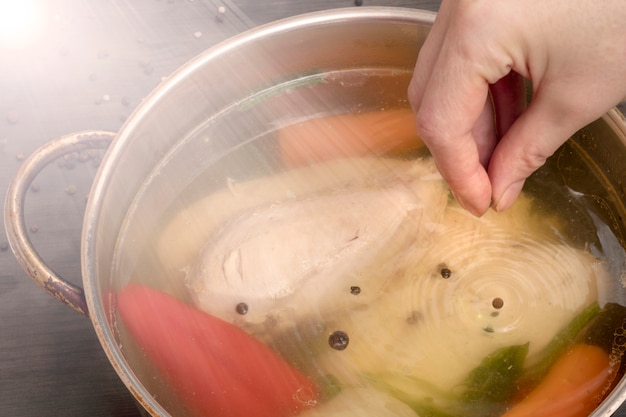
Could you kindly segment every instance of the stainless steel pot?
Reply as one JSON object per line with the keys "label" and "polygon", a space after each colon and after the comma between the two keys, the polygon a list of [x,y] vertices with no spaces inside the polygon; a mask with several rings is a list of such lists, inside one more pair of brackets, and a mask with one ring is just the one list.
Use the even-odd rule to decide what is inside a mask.
{"label": "stainless steel pot", "polygon": [[[255,29],[227,41],[207,51],[181,68],[164,82],[138,107],[119,132],[82,132],[62,138],[40,149],[23,164],[10,187],[6,202],[5,221],[12,250],[26,272],[49,293],[79,312],[89,316],[108,358],[127,387],[149,413],[156,416],[168,416],[168,412],[154,399],[129,365],[119,346],[109,294],[121,285],[112,273],[120,233],[137,196],[155,175],[171,175],[171,188],[176,189],[189,183],[197,173],[249,138],[242,137],[240,132],[214,149],[212,156],[185,162],[187,170],[167,168],[173,159],[195,154],[194,144],[185,140],[200,127],[221,116],[233,103],[240,103],[274,85],[287,83],[294,88],[311,82],[311,75],[360,67],[393,69],[410,72],[434,18],[433,13],[399,8],[354,8],[315,13],[285,20]],[[61,155],[85,148],[110,146],[95,179],[85,214],[82,241],[83,288],[74,286],[55,274],[38,255],[28,239],[23,214],[25,196],[30,183],[44,166]],[[604,182],[610,194],[605,200],[610,202],[610,212],[614,213],[616,234],[621,236],[624,224],[620,217],[626,203],[626,165],[623,157],[626,144],[626,123],[617,110],[612,111],[580,132],[571,142],[572,149],[585,155],[588,169]],[[626,397],[625,378],[592,415],[596,417],[612,415]],[[254,113],[255,123],[270,124],[272,115]],[[164,205],[170,203],[165,195],[160,195],[154,203]]]}

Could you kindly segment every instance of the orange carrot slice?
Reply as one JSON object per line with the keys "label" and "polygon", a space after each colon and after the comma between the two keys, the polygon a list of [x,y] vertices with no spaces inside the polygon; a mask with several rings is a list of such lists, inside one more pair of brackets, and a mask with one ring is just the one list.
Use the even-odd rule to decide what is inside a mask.
{"label": "orange carrot slice", "polygon": [[347,114],[335,115],[312,119],[286,126],[278,130],[278,138],[283,159],[288,166],[300,166],[342,157],[371,155],[394,154],[405,152],[423,145],[415,126],[414,113],[409,109],[402,108],[369,112],[357,114]]}
{"label": "orange carrot slice", "polygon": [[603,392],[609,379],[611,365],[609,356],[603,349],[598,346],[580,343],[575,345],[557,360],[537,387],[525,398],[505,413],[502,417],[585,417],[589,415],[602,399]]}
{"label": "orange carrot slice", "polygon": [[116,295],[117,307],[123,322],[147,355],[168,380],[188,406],[199,415],[217,417],[291,417],[316,404],[320,392],[313,381],[300,373],[270,349],[234,325],[196,309],[162,292],[138,284],[129,284]]}

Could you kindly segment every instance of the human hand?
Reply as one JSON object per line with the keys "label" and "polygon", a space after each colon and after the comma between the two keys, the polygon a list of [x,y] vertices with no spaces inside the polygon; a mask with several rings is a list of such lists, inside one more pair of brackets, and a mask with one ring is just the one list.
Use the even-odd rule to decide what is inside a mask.
{"label": "human hand", "polygon": [[[526,178],[542,165],[548,157],[576,131],[598,118],[613,106],[626,98],[626,5],[623,0],[586,0],[564,1],[524,0],[444,0],[430,34],[420,52],[408,94],[416,116],[418,132],[431,151],[440,170],[461,205],[476,215],[482,215],[491,205],[497,210],[506,210],[520,193]],[[524,110],[523,76],[532,82],[533,98]]]}

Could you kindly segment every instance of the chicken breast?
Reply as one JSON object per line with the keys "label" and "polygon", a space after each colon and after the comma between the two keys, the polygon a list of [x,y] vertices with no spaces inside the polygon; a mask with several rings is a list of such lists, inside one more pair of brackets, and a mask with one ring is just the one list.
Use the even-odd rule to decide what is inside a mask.
{"label": "chicken breast", "polygon": [[197,258],[199,253],[216,231],[232,219],[247,210],[289,201],[300,200],[324,193],[333,193],[338,194],[342,191],[385,188],[390,181],[410,183],[420,176],[424,177],[426,184],[433,185],[437,196],[437,201],[433,202],[434,207],[445,204],[448,193],[440,177],[431,161],[412,162],[371,157],[338,159],[309,166],[289,170],[270,176],[244,181],[228,178],[222,189],[210,194],[178,211],[174,217],[168,221],[157,242],[157,251],[160,262],[167,269],[179,269],[191,265]]}
{"label": "chicken breast", "polygon": [[[256,324],[269,320],[289,326],[304,316],[319,316],[370,302],[381,294],[398,268],[394,260],[398,255],[435,230],[448,202],[448,193],[431,160],[411,161],[368,159],[347,159],[298,172],[306,177],[295,180],[313,192],[306,193],[297,187],[291,190],[295,197],[260,203],[235,215],[214,231],[194,264],[188,269],[187,283],[196,305],[204,310],[227,320]],[[271,195],[282,186],[284,178],[280,176],[256,183],[255,191],[261,195]],[[331,181],[320,187],[312,187],[310,181],[327,176],[330,164],[334,173]],[[350,296],[352,288],[368,288],[360,297]],[[246,303],[246,316],[238,316],[236,305]]]}

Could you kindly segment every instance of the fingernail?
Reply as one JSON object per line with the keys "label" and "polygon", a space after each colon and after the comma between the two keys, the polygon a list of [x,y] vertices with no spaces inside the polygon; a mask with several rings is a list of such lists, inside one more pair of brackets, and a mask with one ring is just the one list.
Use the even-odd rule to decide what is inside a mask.
{"label": "fingernail", "polygon": [[481,217],[485,213],[489,207],[489,205],[483,208],[477,206],[473,204],[461,197],[453,193],[456,200],[461,207],[473,215],[477,217]]}
{"label": "fingernail", "polygon": [[493,206],[496,211],[503,211],[509,208],[513,204],[520,194],[523,187],[525,181],[521,180],[513,183],[506,188],[499,198],[494,197],[495,204]]}

